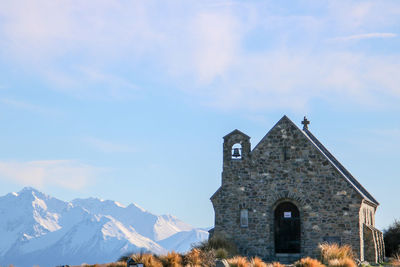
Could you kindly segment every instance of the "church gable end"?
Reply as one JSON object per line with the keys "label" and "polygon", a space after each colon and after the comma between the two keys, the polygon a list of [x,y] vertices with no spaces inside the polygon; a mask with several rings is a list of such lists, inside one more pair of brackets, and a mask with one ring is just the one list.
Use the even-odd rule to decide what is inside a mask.
{"label": "church gable end", "polygon": [[306,124],[303,130],[299,129],[287,116],[283,116],[276,124],[256,146],[251,153],[254,161],[277,160],[284,161],[288,161],[288,164],[295,164],[301,167],[302,163],[306,166],[315,162],[318,154],[320,160],[324,168],[329,167],[336,171],[340,177],[346,181],[356,193],[360,195],[364,199],[370,202],[374,205],[378,206],[379,204],[372,196],[350,173],[319,141],[308,129],[309,120],[305,119]]}
{"label": "church gable end", "polygon": [[[215,223],[214,234],[220,234],[232,239],[236,244],[242,254],[261,257],[268,260],[277,260],[281,252],[295,257],[306,256],[317,256],[316,247],[323,242],[334,242],[351,245],[360,259],[369,258],[381,259],[376,253],[381,253],[381,245],[373,240],[380,240],[381,233],[374,228],[374,215],[378,203],[308,130],[309,121],[303,120],[304,130],[299,129],[288,117],[283,116],[251,151],[250,137],[236,129],[224,137],[222,184],[211,198],[215,213]],[[375,250],[375,257],[369,254]]]}

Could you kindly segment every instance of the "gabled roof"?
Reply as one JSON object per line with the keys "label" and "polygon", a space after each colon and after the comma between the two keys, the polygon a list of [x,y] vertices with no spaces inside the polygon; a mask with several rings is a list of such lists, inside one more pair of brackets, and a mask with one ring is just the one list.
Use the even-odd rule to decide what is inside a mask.
{"label": "gabled roof", "polygon": [[351,174],[318,140],[308,129],[303,129],[303,131],[302,131],[312,142],[320,151],[332,164],[353,187],[363,196],[363,198],[376,205],[380,205],[377,201]]}
{"label": "gabled roof", "polygon": [[225,139],[234,134],[239,134],[243,136],[248,139],[250,139],[250,137],[237,129],[235,129],[235,130],[228,134],[223,137],[223,139]]}
{"label": "gabled roof", "polygon": [[360,184],[342,164],[327,150],[311,132],[307,129],[302,130],[298,128],[296,124],[291,121],[285,114],[271,129],[254,148],[251,152],[252,154],[262,142],[268,138],[269,134],[273,129],[284,121],[287,121],[295,127],[299,132],[303,133],[308,140],[318,149],[321,153],[339,172],[354,189],[366,200],[373,204],[378,206],[379,204],[365,188]]}
{"label": "gabled roof", "polygon": [[[250,153],[252,154],[257,150],[258,146],[266,140],[273,129],[284,121],[287,121],[291,124],[308,139],[313,146],[317,148],[320,152],[342,176],[362,197],[370,203],[377,206],[380,204],[351,174],[319,141],[307,128],[302,130],[285,115],[270,129],[270,130],[252,150]],[[237,129],[223,137],[225,139],[231,135],[236,134],[241,134],[247,138],[251,138]],[[220,192],[221,187],[213,194],[212,198],[216,196]]]}

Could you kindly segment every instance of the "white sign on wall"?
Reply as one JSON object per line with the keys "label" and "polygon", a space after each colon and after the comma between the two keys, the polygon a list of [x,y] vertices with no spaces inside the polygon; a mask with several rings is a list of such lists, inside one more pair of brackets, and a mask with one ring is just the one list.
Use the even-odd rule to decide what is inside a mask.
{"label": "white sign on wall", "polygon": [[291,218],[292,216],[291,217],[291,212],[290,211],[288,212],[284,212],[284,218]]}

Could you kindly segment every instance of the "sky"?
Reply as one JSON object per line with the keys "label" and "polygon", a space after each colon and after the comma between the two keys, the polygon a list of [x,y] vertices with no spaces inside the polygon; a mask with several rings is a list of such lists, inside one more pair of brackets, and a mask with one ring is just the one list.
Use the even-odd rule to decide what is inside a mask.
{"label": "sky", "polygon": [[253,148],[282,116],[286,115],[299,126],[304,115],[311,121],[309,129],[381,204],[376,215],[377,228],[384,229],[400,216],[400,1],[339,1],[335,0],[295,1],[173,1],[128,1],[16,0],[0,2],[0,195],[19,191],[27,185],[66,201],[76,198],[95,197],[114,200],[126,205],[133,202],[156,214],[171,214],[197,227],[213,226],[214,212],[209,198],[220,187],[222,166],[222,137],[236,128],[251,136]]}

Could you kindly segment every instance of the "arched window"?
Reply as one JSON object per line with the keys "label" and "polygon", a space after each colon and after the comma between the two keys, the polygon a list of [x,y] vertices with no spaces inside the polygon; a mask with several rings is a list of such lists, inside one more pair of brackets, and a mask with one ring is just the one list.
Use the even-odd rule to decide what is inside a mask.
{"label": "arched window", "polygon": [[232,159],[242,159],[242,148],[241,144],[237,143],[232,146],[232,155],[231,153]]}
{"label": "arched window", "polygon": [[248,210],[246,209],[242,209],[240,213],[240,226],[243,227],[248,227]]}

